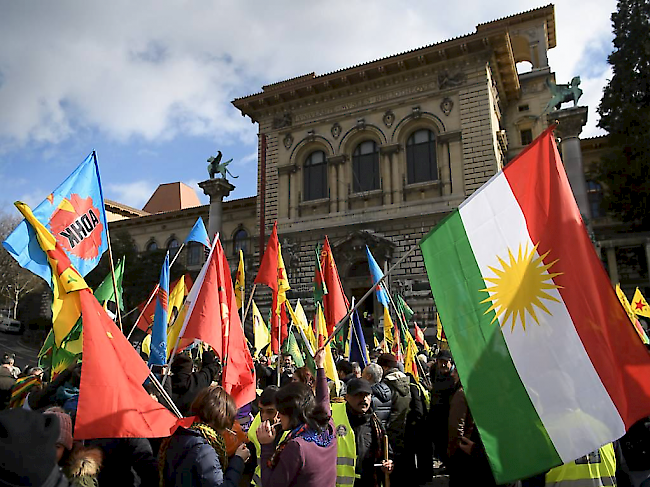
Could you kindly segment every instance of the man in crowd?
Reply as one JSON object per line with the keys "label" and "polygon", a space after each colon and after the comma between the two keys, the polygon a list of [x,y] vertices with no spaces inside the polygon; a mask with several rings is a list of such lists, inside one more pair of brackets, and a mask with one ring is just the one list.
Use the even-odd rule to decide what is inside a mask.
{"label": "man in crowd", "polygon": [[0,410],[5,409],[8,407],[11,396],[12,388],[14,387],[16,380],[13,374],[12,362],[6,353],[0,365]]}
{"label": "man in crowd", "polygon": [[[295,371],[295,366],[292,355],[288,353],[283,353],[280,357],[280,387],[292,381],[293,374]],[[273,371],[272,380],[269,384],[277,385],[277,369]]]}
{"label": "man in crowd", "polygon": [[375,487],[380,485],[380,481],[386,473],[390,473],[393,467],[392,460],[386,460],[385,441],[386,432],[376,415],[371,409],[372,391],[370,383],[364,379],[353,378],[348,381],[345,402],[332,404],[332,418],[336,426],[337,444],[337,486],[350,485],[354,478],[354,487]]}
{"label": "man in crowd", "polygon": [[370,363],[363,371],[362,378],[366,380],[371,384],[372,398],[372,409],[379,419],[383,427],[387,428],[389,418],[392,404],[391,400],[392,396],[391,391],[387,384],[381,381],[383,376],[383,371],[382,367],[375,363]]}
{"label": "man in crowd", "polygon": [[434,455],[438,460],[444,464],[447,460],[448,432],[449,404],[455,389],[455,383],[451,374],[454,366],[451,354],[448,350],[440,350],[436,359],[435,365],[431,370],[431,381],[432,385],[431,398],[431,403],[428,417],[428,421],[434,447]]}

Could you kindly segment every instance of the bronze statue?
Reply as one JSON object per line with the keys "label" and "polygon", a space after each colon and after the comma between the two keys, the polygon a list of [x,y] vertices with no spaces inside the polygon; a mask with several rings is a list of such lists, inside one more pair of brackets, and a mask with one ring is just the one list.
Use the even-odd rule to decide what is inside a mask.
{"label": "bronze statue", "polygon": [[215,178],[217,174],[221,175],[222,179],[227,180],[227,174],[234,178],[238,178],[238,176],[234,176],[226,167],[233,161],[233,158],[221,164],[222,154],[219,150],[216,157],[212,156],[207,159],[208,164],[207,168],[211,179]]}
{"label": "bronze statue", "polygon": [[570,84],[556,84],[548,79],[546,82],[550,90],[552,97],[542,113],[547,113],[551,111],[551,109],[559,110],[562,103],[573,101],[575,108],[583,92],[579,87],[581,81],[579,76],[575,76],[572,80]]}

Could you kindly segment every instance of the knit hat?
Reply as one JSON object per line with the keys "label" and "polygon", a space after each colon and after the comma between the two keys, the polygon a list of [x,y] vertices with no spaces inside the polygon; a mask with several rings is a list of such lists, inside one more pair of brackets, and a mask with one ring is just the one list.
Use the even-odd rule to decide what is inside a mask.
{"label": "knit hat", "polygon": [[397,365],[397,361],[396,356],[390,353],[383,353],[378,357],[377,364],[383,367],[396,367]]}
{"label": "knit hat", "polygon": [[58,417],[59,421],[59,435],[56,444],[63,446],[66,450],[71,450],[73,445],[72,428],[72,423],[70,415],[64,412],[48,409],[42,414],[49,415]]}
{"label": "knit hat", "polygon": [[440,350],[436,358],[439,360],[452,360],[453,362],[453,359],[450,351],[446,350],[442,349],[444,350]]}
{"label": "knit hat", "polygon": [[54,415],[46,415],[36,412],[23,409],[11,409],[0,412],[0,486],[16,486],[21,485],[40,486],[44,484],[57,465],[55,446],[59,433],[59,419]]}

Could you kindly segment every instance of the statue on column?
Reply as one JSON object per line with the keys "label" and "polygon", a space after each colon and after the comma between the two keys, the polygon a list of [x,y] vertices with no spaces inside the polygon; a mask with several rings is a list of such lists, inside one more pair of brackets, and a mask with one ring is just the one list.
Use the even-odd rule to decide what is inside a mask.
{"label": "statue on column", "polygon": [[581,80],[579,76],[575,76],[572,80],[570,84],[556,84],[548,79],[547,79],[546,83],[550,91],[552,96],[542,113],[549,113],[552,109],[559,110],[562,103],[573,101],[575,108],[583,92],[579,87]]}
{"label": "statue on column", "polygon": [[222,154],[219,150],[217,156],[212,156],[206,160],[209,163],[207,167],[210,179],[216,178],[216,175],[219,174],[223,180],[227,180],[227,174],[234,178],[238,178],[238,176],[234,176],[228,169],[228,165],[234,160],[232,158],[221,164]]}

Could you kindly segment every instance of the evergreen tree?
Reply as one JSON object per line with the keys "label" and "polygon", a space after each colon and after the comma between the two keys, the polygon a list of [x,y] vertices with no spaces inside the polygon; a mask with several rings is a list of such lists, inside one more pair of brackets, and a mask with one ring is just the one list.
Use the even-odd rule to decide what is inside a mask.
{"label": "evergreen tree", "polygon": [[646,0],[618,0],[617,11],[611,16],[614,33],[614,51],[608,56],[608,62],[612,66],[613,76],[606,87],[598,111],[601,117],[598,125],[608,132],[610,148],[595,169],[592,178],[602,183],[605,193],[603,202],[604,208],[624,221],[646,229],[650,228],[650,214],[649,210],[650,194],[650,2]]}

